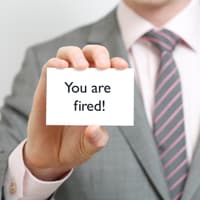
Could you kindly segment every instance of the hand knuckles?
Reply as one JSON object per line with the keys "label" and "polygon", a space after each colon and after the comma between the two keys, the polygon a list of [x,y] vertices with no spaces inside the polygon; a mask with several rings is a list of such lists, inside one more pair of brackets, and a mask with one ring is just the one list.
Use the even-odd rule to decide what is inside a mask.
{"label": "hand knuckles", "polygon": [[103,52],[101,53],[109,54],[109,53],[106,47],[102,46],[99,46],[99,51]]}
{"label": "hand knuckles", "polygon": [[98,151],[105,147],[106,145],[106,141],[100,141],[98,142],[97,142],[95,146],[96,146],[96,150]]}
{"label": "hand knuckles", "polygon": [[91,50],[92,52],[103,53],[108,54],[108,51],[106,47],[101,45],[86,45],[83,49],[83,51],[87,50]]}
{"label": "hand knuckles", "polygon": [[64,54],[68,54],[66,53],[70,54],[73,53],[71,54],[79,52],[82,50],[78,47],[76,46],[65,46],[60,48],[59,48],[57,52],[57,54],[58,56]]}
{"label": "hand knuckles", "polygon": [[78,52],[79,53],[83,52],[82,51],[79,47],[73,46],[69,46],[67,47],[66,48],[66,52],[73,53],[71,54],[76,53]]}
{"label": "hand knuckles", "polygon": [[95,142],[97,143],[94,144],[97,150],[98,151],[105,147],[109,139],[109,138],[108,134],[104,134],[104,136],[101,136],[103,137],[99,140]]}
{"label": "hand knuckles", "polygon": [[86,45],[82,48],[83,51],[93,48],[94,45],[90,44]]}
{"label": "hand knuckles", "polygon": [[56,58],[52,58],[48,60],[47,63],[47,67],[52,65],[57,61],[59,60]]}
{"label": "hand knuckles", "polygon": [[64,51],[65,47],[60,47],[57,51],[57,55],[58,55],[62,54],[60,53]]}
{"label": "hand knuckles", "polygon": [[96,56],[102,55],[109,56],[108,50],[104,47],[100,47],[94,50],[94,54],[96,54]]}

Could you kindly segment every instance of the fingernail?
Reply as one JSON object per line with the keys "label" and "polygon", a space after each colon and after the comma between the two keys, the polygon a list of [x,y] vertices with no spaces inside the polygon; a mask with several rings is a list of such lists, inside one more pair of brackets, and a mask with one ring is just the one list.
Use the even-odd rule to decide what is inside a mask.
{"label": "fingernail", "polygon": [[96,142],[100,139],[101,135],[101,131],[98,127],[97,130],[96,128],[94,132],[93,139],[92,137],[93,142]]}

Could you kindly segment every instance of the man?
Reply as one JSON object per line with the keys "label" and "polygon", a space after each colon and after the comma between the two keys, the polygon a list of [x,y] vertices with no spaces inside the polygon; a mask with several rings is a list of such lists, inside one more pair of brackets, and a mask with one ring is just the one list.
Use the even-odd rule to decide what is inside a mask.
{"label": "man", "polygon": [[[2,199],[28,199],[36,200],[52,198],[59,199],[125,200],[136,199],[156,200],[160,199],[169,200],[200,200],[200,194],[199,168],[200,162],[200,148],[198,144],[199,131],[200,97],[198,90],[199,83],[200,47],[199,33],[200,11],[198,0],[124,0],[119,7],[97,23],[87,26],[43,44],[35,46],[29,49],[22,69],[15,80],[12,96],[8,97],[2,110],[2,119],[0,127],[0,167],[1,171]],[[136,76],[135,101],[135,127],[112,127],[86,126],[82,127],[70,126],[45,126],[46,90],[46,71],[47,67],[63,68],[71,66],[81,70],[92,66],[102,69],[111,67],[124,69],[129,66],[126,61],[129,61],[129,65],[135,68]],[[29,111],[30,115],[27,126]]]}

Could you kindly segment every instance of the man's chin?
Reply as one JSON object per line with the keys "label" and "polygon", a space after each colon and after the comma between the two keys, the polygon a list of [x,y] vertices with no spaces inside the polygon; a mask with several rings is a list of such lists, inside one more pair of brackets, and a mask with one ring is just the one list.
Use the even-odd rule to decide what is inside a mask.
{"label": "man's chin", "polygon": [[126,2],[130,5],[131,4],[132,4],[148,7],[159,7],[164,6],[170,3],[171,2],[175,1],[173,0],[123,0]]}

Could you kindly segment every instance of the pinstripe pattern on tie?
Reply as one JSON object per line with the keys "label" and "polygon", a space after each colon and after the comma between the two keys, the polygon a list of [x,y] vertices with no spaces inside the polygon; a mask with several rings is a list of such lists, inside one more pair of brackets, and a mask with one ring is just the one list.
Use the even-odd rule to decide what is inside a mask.
{"label": "pinstripe pattern on tie", "polygon": [[160,31],[151,31],[144,35],[144,38],[150,42],[159,50],[160,56],[160,65],[159,69],[157,73],[157,77],[155,91],[155,100],[153,122],[153,130],[155,141],[157,145],[163,167],[164,172],[169,190],[170,195],[172,200],[180,200],[182,196],[184,189],[185,183],[188,175],[189,167],[186,152],[185,130],[184,125],[184,118],[182,97],[181,84],[179,73],[174,60],[172,53],[176,46],[180,41],[178,36],[177,36],[168,30],[164,29]]}

